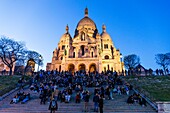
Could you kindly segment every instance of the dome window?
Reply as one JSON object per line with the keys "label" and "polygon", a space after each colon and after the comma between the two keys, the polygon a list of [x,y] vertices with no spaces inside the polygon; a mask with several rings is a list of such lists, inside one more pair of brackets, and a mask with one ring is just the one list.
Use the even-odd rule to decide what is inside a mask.
{"label": "dome window", "polygon": [[109,56],[107,55],[106,54],[105,59],[109,59]]}

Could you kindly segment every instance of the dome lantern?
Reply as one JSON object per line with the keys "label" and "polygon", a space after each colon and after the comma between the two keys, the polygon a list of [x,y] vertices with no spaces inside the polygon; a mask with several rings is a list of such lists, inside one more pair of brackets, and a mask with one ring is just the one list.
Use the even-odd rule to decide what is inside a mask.
{"label": "dome lantern", "polygon": [[85,17],[88,17],[88,8],[86,6],[85,11]]}
{"label": "dome lantern", "polygon": [[68,33],[69,28],[67,23],[66,29],[66,33]]}
{"label": "dome lantern", "polygon": [[103,23],[102,30],[103,28],[103,32],[106,32],[106,27]]}

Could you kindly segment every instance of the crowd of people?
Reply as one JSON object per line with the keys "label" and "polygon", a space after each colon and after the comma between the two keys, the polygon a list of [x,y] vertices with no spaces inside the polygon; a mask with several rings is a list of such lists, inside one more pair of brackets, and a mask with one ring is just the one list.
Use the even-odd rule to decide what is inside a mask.
{"label": "crowd of people", "polygon": [[30,93],[21,92],[19,91],[13,98],[10,103],[11,104],[16,104],[20,102],[23,104],[30,100]]}
{"label": "crowd of people", "polygon": [[[90,72],[86,73],[85,71],[80,71],[73,73],[65,71],[60,72],[56,71],[40,71],[40,72],[34,75],[30,80],[30,90],[35,92],[39,94],[40,102],[40,104],[46,104],[46,102],[49,102],[49,110],[54,113],[58,108],[58,103],[56,102],[61,102],[69,103],[72,101],[76,102],[74,103],[79,103],[84,102],[84,112],[89,111],[88,105],[89,103],[90,97],[94,103],[94,111],[96,112],[100,111],[100,113],[103,113],[103,100],[107,99],[110,100],[114,100],[113,93],[118,93],[116,94],[120,95],[124,94],[129,95],[129,90],[131,90],[132,86],[128,84],[123,83],[121,79],[119,77],[116,72],[107,71],[106,73],[102,72],[102,73],[95,72],[91,73]],[[93,89],[95,90],[89,90],[89,88]]]}

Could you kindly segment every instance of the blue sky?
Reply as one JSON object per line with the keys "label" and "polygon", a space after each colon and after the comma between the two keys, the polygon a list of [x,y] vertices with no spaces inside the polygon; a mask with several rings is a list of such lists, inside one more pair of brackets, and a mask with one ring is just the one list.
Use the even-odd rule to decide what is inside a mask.
{"label": "blue sky", "polygon": [[135,54],[139,56],[141,60],[142,65],[147,68],[154,68],[152,69],[160,68],[155,61],[155,54],[160,53],[165,53],[170,52],[170,0],[0,0],[0,35],[4,35],[19,41],[24,41],[28,49],[36,51],[43,55],[44,59],[44,66],[41,68],[45,69],[46,63],[51,61],[53,51],[57,46],[61,36],[65,33],[65,27],[68,23],[69,27],[69,31],[73,38],[74,32],[78,22],[84,17],[84,10],[87,6],[89,10],[89,16],[96,24],[99,32],[101,33],[102,29],[102,24],[105,24],[107,28],[107,32],[109,33],[116,48],[119,48],[124,57],[125,56],[131,54]]}

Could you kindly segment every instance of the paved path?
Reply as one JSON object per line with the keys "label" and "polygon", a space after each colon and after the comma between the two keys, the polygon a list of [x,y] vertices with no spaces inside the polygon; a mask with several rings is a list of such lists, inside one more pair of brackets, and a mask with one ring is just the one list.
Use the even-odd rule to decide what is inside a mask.
{"label": "paved path", "polygon": [[[0,113],[50,113],[50,111],[48,109],[49,103],[47,103],[44,105],[40,105],[40,99],[38,98],[38,94],[37,94],[33,92],[28,89],[27,89],[23,91],[26,92],[30,92],[31,94],[31,100],[24,104],[19,103],[17,104],[10,104],[10,102],[13,97],[17,92],[15,92],[9,96],[4,99],[5,100],[0,101]],[[149,105],[146,106],[148,107],[143,107],[136,103],[132,105],[127,104],[126,101],[128,97],[127,95],[120,95],[114,94],[114,99],[112,100],[104,100],[104,113],[156,113],[156,111]],[[58,102],[59,108],[57,112],[55,113],[82,113],[83,109],[83,102],[82,102],[78,104],[73,101],[69,102],[71,103],[62,103]],[[89,104],[89,112],[87,113],[94,113],[93,110],[93,106],[92,97],[93,97],[92,95]],[[91,88],[90,91],[93,91],[93,88]]]}

